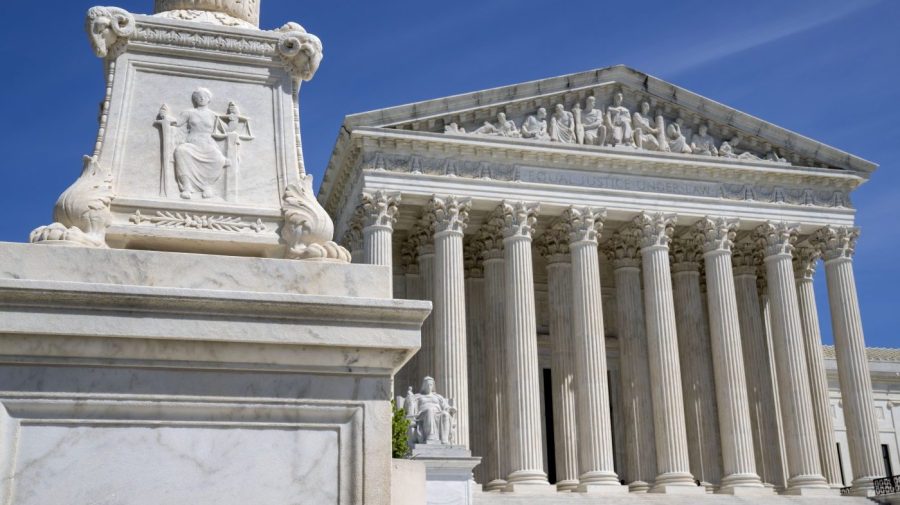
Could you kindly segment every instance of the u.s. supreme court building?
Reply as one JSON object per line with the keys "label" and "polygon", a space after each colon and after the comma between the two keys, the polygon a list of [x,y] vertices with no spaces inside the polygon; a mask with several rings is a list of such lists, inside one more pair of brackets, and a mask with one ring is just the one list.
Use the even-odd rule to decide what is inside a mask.
{"label": "u.s. supreme court building", "polygon": [[[456,424],[456,440],[483,458],[474,475],[487,491],[597,490],[624,482],[632,492],[706,488],[721,493],[837,494],[837,488],[852,486],[852,494],[865,494],[885,471],[853,271],[853,254],[858,235],[850,194],[876,170],[874,164],[622,65],[348,116],[338,138],[318,198],[335,220],[336,234],[358,262],[393,266],[394,298],[432,300],[434,308],[423,329],[421,349],[394,378],[398,396],[430,375],[463,414]],[[846,444],[837,445],[818,318],[831,317]],[[818,267],[826,275],[831,314],[817,314],[812,277]]]}

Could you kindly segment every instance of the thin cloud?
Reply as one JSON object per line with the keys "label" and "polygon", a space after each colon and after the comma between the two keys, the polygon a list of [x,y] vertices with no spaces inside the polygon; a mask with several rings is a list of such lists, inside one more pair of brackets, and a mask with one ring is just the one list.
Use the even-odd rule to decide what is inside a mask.
{"label": "thin cloud", "polygon": [[876,4],[882,0],[864,0],[839,4],[829,8],[822,7],[806,12],[801,16],[780,16],[771,18],[771,22],[749,26],[745,25],[743,29],[732,32],[728,38],[708,39],[696,42],[691,47],[680,53],[679,57],[660,62],[655,68],[660,75],[670,75],[677,74],[701,65],[724,59],[730,56],[837,21]]}

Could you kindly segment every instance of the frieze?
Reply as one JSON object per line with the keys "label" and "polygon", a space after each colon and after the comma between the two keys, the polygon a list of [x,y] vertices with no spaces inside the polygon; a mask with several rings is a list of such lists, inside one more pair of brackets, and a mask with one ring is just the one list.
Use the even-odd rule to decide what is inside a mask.
{"label": "frieze", "polygon": [[256,38],[243,34],[211,33],[189,28],[152,25],[138,22],[135,32],[129,39],[133,42],[139,42],[212,51],[237,53],[250,56],[271,57],[276,55],[278,40],[274,38],[262,37]]}
{"label": "frieze", "polygon": [[236,216],[208,215],[200,215],[182,212],[158,211],[153,215],[144,215],[137,209],[134,214],[128,220],[136,225],[149,224],[161,227],[189,228],[201,230],[207,230],[227,232],[242,232],[249,231],[260,233],[268,230],[260,218],[253,222],[247,222]]}

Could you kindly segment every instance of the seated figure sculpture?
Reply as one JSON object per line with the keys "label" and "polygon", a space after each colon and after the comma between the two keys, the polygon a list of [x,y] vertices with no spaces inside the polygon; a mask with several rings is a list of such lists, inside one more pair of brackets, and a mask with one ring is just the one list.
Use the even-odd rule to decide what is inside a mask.
{"label": "seated figure sculpture", "polygon": [[613,104],[607,108],[606,120],[610,135],[609,142],[611,146],[626,145],[633,145],[633,137],[631,113],[628,108],[623,105],[623,94],[620,92],[615,92],[613,99]]}
{"label": "seated figure sculpture", "polygon": [[662,150],[658,137],[661,131],[661,124],[655,127],[651,124],[650,105],[647,101],[641,102],[641,108],[640,112],[635,112],[632,117],[633,133],[634,143],[638,149],[656,150]]}
{"label": "seated figure sculpture", "polygon": [[555,104],[554,114],[551,116],[550,123],[549,132],[551,140],[564,143],[576,143],[575,120],[573,114],[565,109],[563,104]]}
{"label": "seated figure sculpture", "polygon": [[521,127],[522,138],[533,138],[537,140],[550,140],[550,136],[548,133],[548,127],[546,119],[547,115],[545,108],[541,107],[537,111],[535,115],[529,115]]}
{"label": "seated figure sculpture", "polygon": [[698,133],[692,135],[691,144],[692,151],[696,154],[711,156],[718,156],[719,154],[715,144],[714,138],[708,134],[709,127],[705,124],[700,124]]}
{"label": "seated figure sculpture", "polygon": [[602,109],[596,107],[596,99],[593,95],[586,98],[584,111],[581,115],[581,125],[583,129],[583,144],[590,145],[604,145],[607,137],[607,127],[604,123],[604,115]]}
{"label": "seated figure sculpture", "polygon": [[455,416],[457,411],[450,401],[434,391],[435,381],[430,377],[425,377],[419,394],[413,393],[411,386],[403,403],[407,418],[411,421],[409,441],[412,448],[417,444],[428,444],[451,445],[455,442]]}

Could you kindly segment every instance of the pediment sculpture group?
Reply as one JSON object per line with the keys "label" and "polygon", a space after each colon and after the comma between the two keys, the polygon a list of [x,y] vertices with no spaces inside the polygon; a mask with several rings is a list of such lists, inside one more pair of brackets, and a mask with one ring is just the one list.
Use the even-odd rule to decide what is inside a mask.
{"label": "pediment sculpture group", "polygon": [[555,105],[553,113],[549,115],[544,107],[538,108],[534,114],[528,115],[520,127],[503,112],[498,112],[496,122],[486,121],[483,125],[469,133],[455,122],[445,126],[445,133],[458,134],[466,133],[572,144],[618,147],[629,147],[643,150],[703,155],[734,159],[763,160],[786,163],[786,159],[773,149],[769,149],[762,157],[746,150],[737,150],[742,138],[737,136],[719,143],[709,132],[711,128],[708,124],[699,124],[695,133],[680,116],[667,124],[660,110],[652,116],[649,101],[641,102],[639,111],[631,112],[623,103],[623,93],[617,92],[608,108],[598,107],[594,96],[587,96],[583,108],[577,102],[570,112],[561,102]]}

